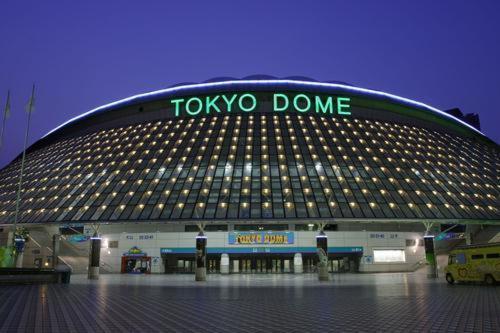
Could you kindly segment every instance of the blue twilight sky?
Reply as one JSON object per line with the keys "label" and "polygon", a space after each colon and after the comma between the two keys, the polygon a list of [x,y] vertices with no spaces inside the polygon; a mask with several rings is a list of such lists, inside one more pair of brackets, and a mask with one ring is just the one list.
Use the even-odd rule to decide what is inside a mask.
{"label": "blue twilight sky", "polygon": [[0,150],[0,168],[21,152],[26,122],[25,108],[33,82],[37,84],[36,107],[29,139],[31,143],[59,124],[94,107],[135,94],[164,88],[176,83],[190,81],[199,82],[217,76],[241,77],[254,74],[267,74],[277,76],[304,75],[320,80],[338,80],[415,99],[443,109],[459,107],[465,112],[476,112],[480,114],[483,132],[500,143],[498,99],[500,95],[500,1],[422,1],[237,1],[64,1],[2,0],[0,7],[0,105],[3,111],[8,88],[12,94],[12,115],[7,124],[4,146]]}

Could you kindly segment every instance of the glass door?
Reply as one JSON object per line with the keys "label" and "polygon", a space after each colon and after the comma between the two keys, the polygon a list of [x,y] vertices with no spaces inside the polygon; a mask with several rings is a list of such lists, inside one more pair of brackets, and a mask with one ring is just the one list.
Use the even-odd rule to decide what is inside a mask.
{"label": "glass door", "polygon": [[316,271],[315,263],[313,258],[311,257],[305,257],[303,260],[303,269],[305,273],[312,273]]}
{"label": "glass door", "polygon": [[244,273],[250,273],[251,271],[251,260],[249,259],[243,259],[240,261],[241,265],[241,272]]}
{"label": "glass door", "polygon": [[217,273],[219,270],[219,260],[217,259],[209,259],[208,262],[207,269],[208,273]]}
{"label": "glass door", "polygon": [[195,268],[194,265],[194,260],[182,259],[178,259],[175,271],[177,273],[194,273]]}
{"label": "glass door", "polygon": [[272,273],[281,273],[282,271],[281,267],[282,265],[282,260],[280,259],[272,259],[272,263],[271,270]]}
{"label": "glass door", "polygon": [[257,259],[256,260],[256,271],[257,273],[261,273],[266,272],[266,263],[264,259],[259,258]]}
{"label": "glass door", "polygon": [[241,271],[240,264],[240,260],[236,259],[232,260],[230,265],[232,274],[233,273],[239,273]]}
{"label": "glass door", "polygon": [[339,272],[339,260],[333,259],[334,260],[329,260],[329,271],[332,272]]}

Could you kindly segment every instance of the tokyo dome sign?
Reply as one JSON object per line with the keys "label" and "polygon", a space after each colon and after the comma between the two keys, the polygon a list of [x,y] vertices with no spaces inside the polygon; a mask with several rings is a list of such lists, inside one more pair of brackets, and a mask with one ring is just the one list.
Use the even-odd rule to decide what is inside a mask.
{"label": "tokyo dome sign", "polygon": [[[196,96],[169,100],[174,109],[176,117],[183,116],[198,116],[213,115],[222,113],[243,112],[251,112],[258,111],[263,101],[261,97],[253,93],[235,93],[231,94],[223,94],[200,97]],[[328,115],[333,115],[337,114],[343,116],[351,114],[350,97],[312,95],[301,93],[292,94],[274,93],[269,98],[265,99],[265,103],[271,103],[270,111],[275,112],[281,112],[314,113]]]}

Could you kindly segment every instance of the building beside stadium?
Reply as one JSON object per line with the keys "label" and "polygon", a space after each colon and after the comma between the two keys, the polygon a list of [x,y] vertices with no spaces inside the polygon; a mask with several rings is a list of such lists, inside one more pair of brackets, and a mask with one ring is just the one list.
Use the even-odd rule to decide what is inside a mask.
{"label": "building beside stadium", "polygon": [[[317,268],[316,237],[322,229],[328,240],[328,266],[330,271],[349,272],[413,271],[424,262],[424,236],[426,232],[445,238],[463,237],[440,231],[462,230],[469,238],[500,224],[498,171],[500,147],[478,130],[478,119],[454,112],[445,112],[416,101],[386,93],[335,82],[319,82],[299,77],[279,79],[262,75],[242,79],[222,78],[199,84],[185,84],[128,98],[102,106],[68,121],[41,138],[28,149],[19,212],[19,225],[28,228],[31,238],[24,253],[24,267],[50,265],[52,234],[62,234],[60,258],[77,271],[87,266],[90,236],[101,237],[100,272],[140,272],[165,273],[194,272],[195,238],[202,229],[207,240],[207,272],[238,273],[312,272]],[[9,231],[14,219],[21,158],[17,158],[0,171],[0,224],[3,246],[10,241]]]}

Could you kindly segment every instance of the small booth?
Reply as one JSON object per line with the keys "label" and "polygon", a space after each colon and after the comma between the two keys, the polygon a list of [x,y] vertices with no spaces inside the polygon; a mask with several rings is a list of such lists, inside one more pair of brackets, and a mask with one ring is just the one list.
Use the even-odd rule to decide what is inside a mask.
{"label": "small booth", "polygon": [[122,258],[121,273],[138,274],[151,274],[151,257],[149,256],[140,249],[135,246],[128,251],[123,254]]}

